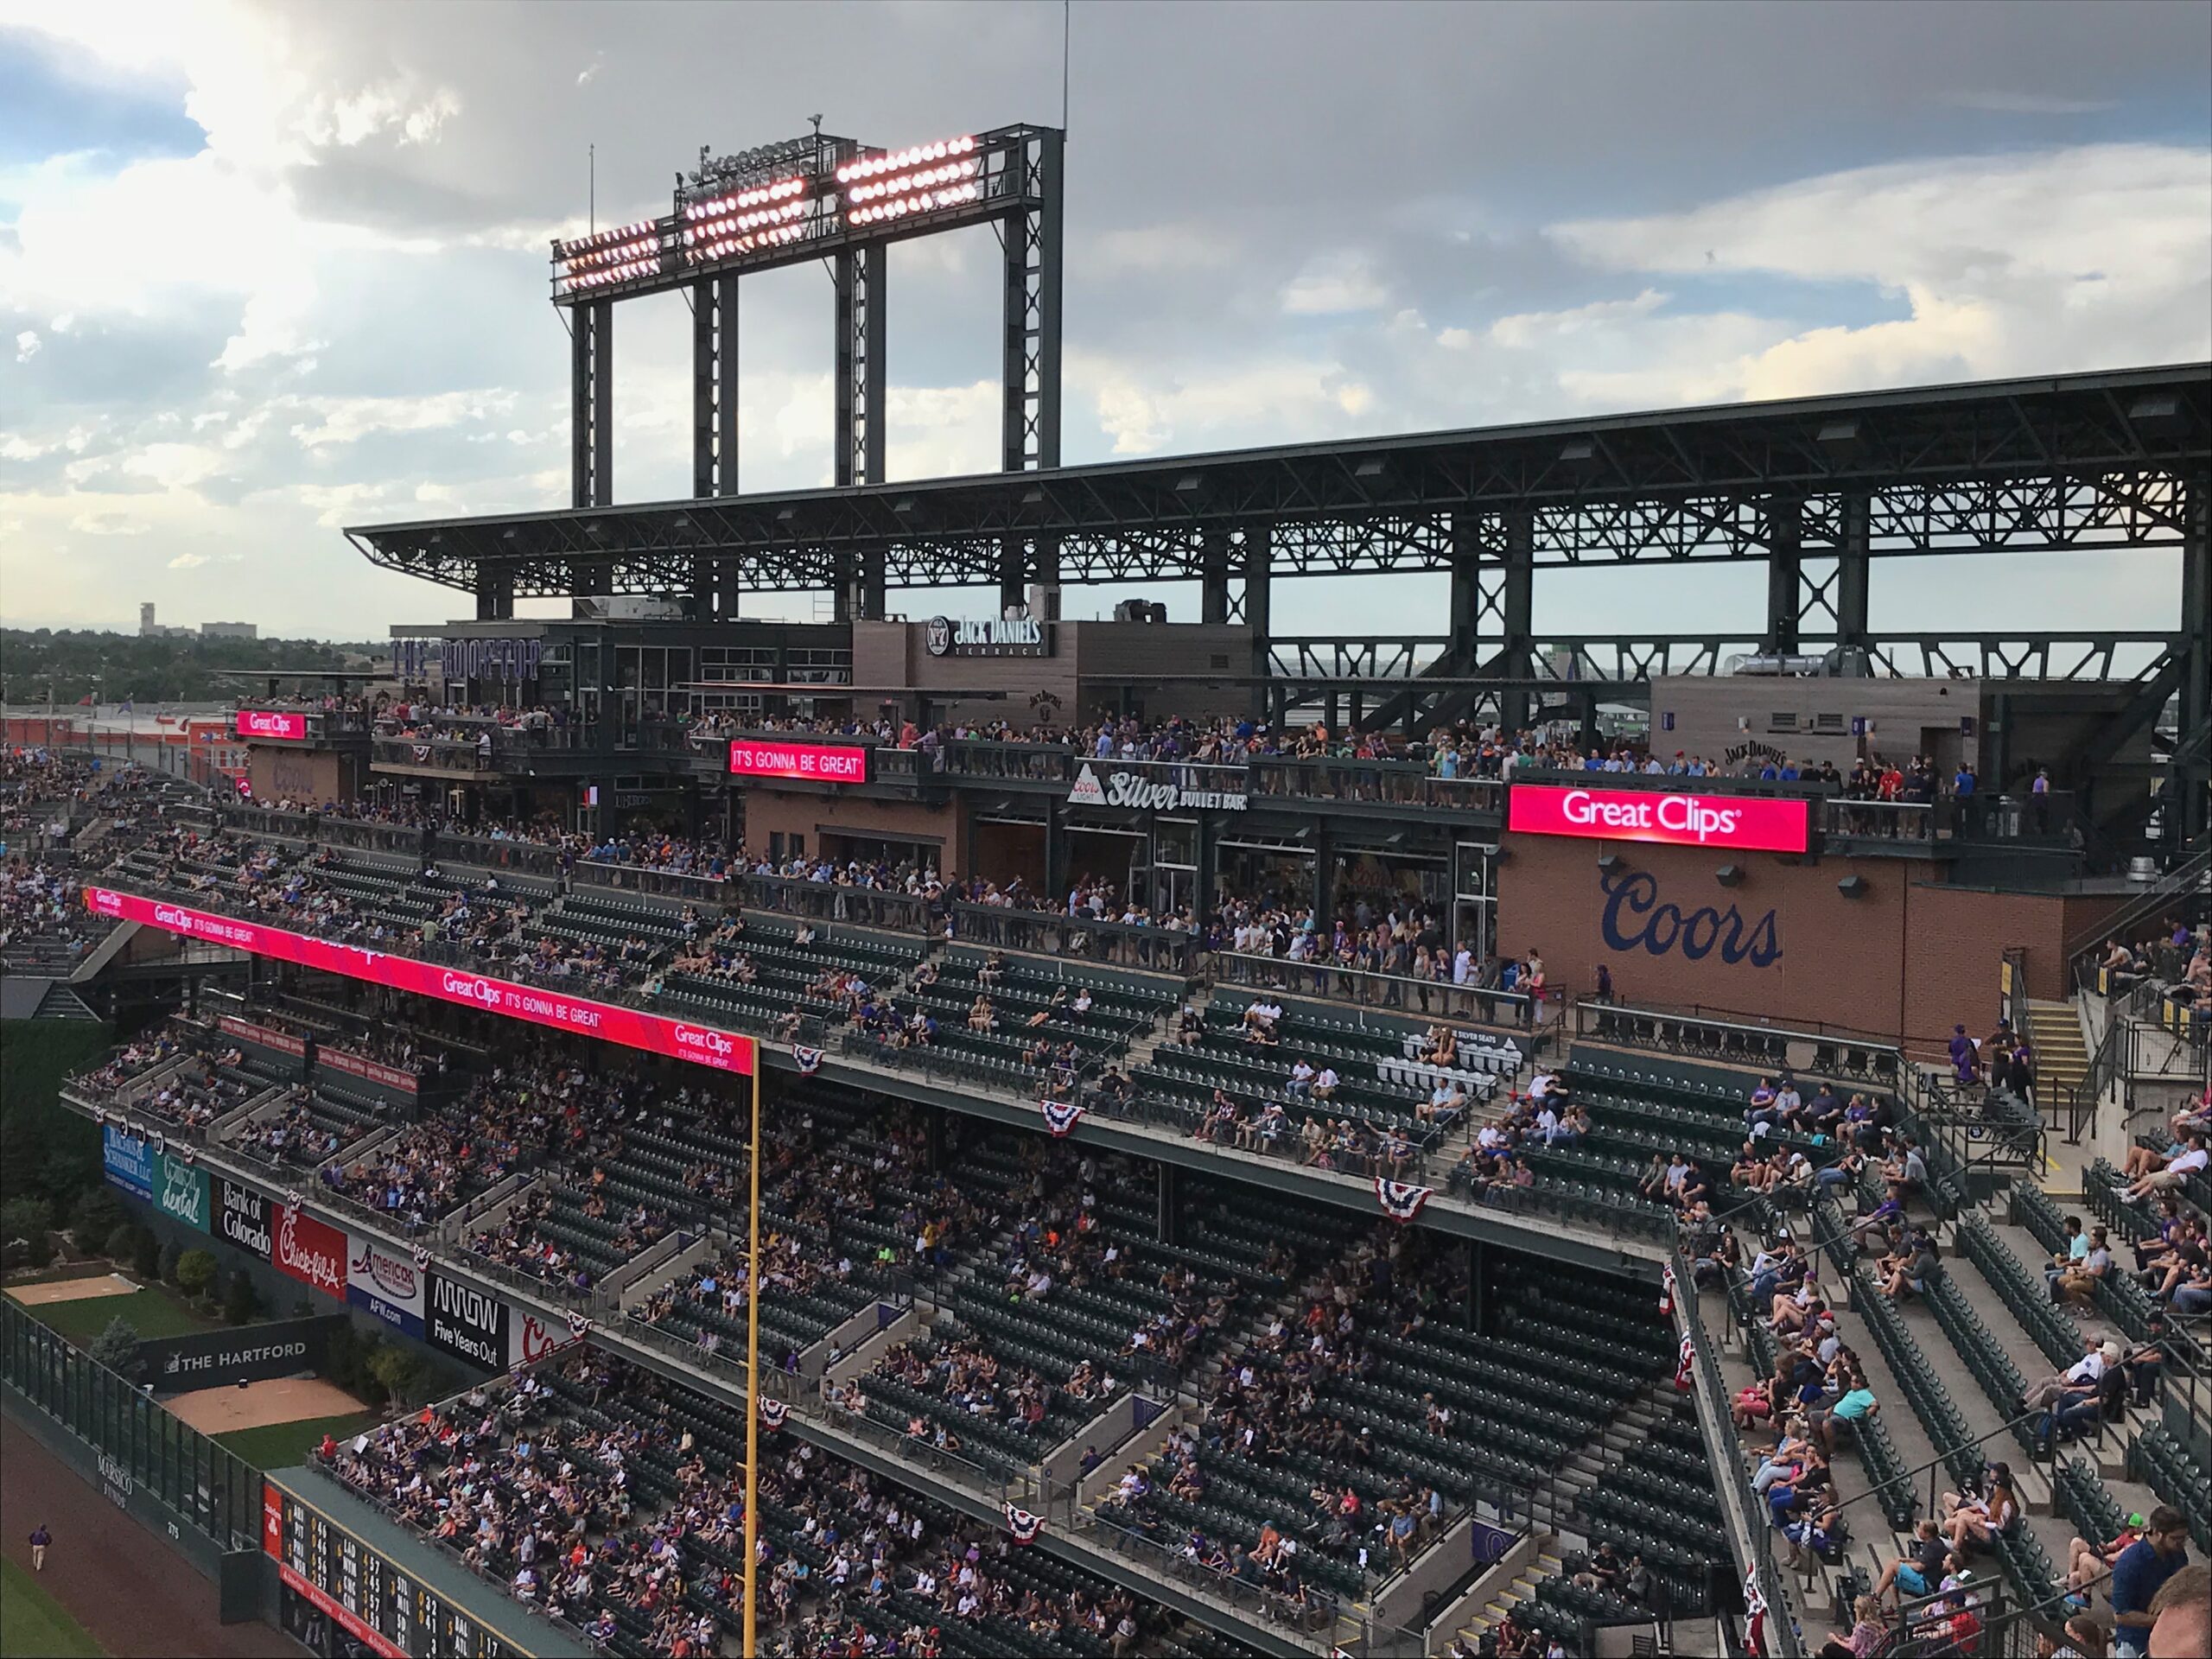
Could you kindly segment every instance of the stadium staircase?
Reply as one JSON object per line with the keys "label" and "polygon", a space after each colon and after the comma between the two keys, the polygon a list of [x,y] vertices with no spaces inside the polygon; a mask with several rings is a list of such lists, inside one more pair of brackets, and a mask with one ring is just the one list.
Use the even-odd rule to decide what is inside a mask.
{"label": "stadium staircase", "polygon": [[2072,1098],[2089,1074],[2090,1058],[2083,1031],[2081,1012],[2075,1001],[2031,999],[2026,1005],[2027,1035],[2034,1051],[2038,1097],[2061,1101]]}

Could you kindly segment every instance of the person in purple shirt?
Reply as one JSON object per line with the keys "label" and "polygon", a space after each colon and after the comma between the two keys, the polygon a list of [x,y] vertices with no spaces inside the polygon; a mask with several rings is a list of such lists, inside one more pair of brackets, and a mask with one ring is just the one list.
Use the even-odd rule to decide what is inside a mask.
{"label": "person in purple shirt", "polygon": [[1957,1024],[1948,1047],[1956,1082],[1963,1086],[1976,1082],[1979,1073],[1979,1054],[1975,1044],[1967,1035],[1964,1024]]}

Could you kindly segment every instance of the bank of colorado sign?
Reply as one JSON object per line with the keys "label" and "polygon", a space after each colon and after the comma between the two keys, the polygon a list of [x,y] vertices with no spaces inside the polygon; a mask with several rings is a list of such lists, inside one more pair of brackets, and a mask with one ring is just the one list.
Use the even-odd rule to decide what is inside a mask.
{"label": "bank of colorado sign", "polygon": [[724,1071],[750,1076],[754,1068],[754,1043],[750,1038],[671,1018],[432,964],[352,944],[333,942],[102,887],[86,886],[82,893],[87,911],[300,965],[690,1062]]}
{"label": "bank of colorado sign", "polygon": [[1510,791],[1507,829],[1512,832],[1690,846],[1728,851],[1805,852],[1810,842],[1810,801],[1802,798],[1707,795],[1516,782]]}
{"label": "bank of colorado sign", "polygon": [[235,733],[238,738],[303,741],[309,735],[306,714],[259,710],[240,709],[236,714]]}
{"label": "bank of colorado sign", "polygon": [[846,785],[867,783],[869,750],[864,747],[743,739],[731,741],[728,770],[735,776]]}

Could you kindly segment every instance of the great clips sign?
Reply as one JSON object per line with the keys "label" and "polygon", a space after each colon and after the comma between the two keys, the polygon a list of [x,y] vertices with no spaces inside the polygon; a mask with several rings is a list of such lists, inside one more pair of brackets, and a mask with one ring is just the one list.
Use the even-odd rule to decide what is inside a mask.
{"label": "great clips sign", "polygon": [[82,894],[88,911],[270,957],[625,1046],[742,1075],[752,1075],[754,1066],[754,1040],[712,1027],[425,963],[354,944],[336,943],[105,888],[87,886]]}
{"label": "great clips sign", "polygon": [[1507,828],[1513,832],[1693,846],[1719,850],[1802,853],[1810,846],[1810,802],[1806,799],[1708,795],[1551,785],[1516,784],[1510,791]]}
{"label": "great clips sign", "polygon": [[846,785],[867,783],[868,772],[868,748],[861,747],[741,739],[730,743],[729,772],[736,776]]}
{"label": "great clips sign", "polygon": [[245,709],[237,710],[235,727],[236,736],[244,739],[305,741],[308,734],[306,714]]}

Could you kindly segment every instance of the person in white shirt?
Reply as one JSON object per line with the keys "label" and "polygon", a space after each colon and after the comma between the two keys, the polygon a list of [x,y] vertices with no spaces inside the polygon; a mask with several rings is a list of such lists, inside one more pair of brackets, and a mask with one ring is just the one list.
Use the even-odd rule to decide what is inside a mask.
{"label": "person in white shirt", "polygon": [[1472,974],[1474,963],[1471,950],[1463,944],[1455,953],[1452,961],[1452,978],[1454,985],[1465,985]]}
{"label": "person in white shirt", "polygon": [[1325,1101],[1332,1097],[1338,1086],[1340,1079],[1334,1069],[1325,1063],[1314,1077],[1311,1092],[1314,1099]]}
{"label": "person in white shirt", "polygon": [[1313,1082],[1316,1075],[1315,1070],[1308,1061],[1301,1058],[1294,1065],[1285,1086],[1285,1093],[1294,1099],[1304,1099],[1310,1094]]}

